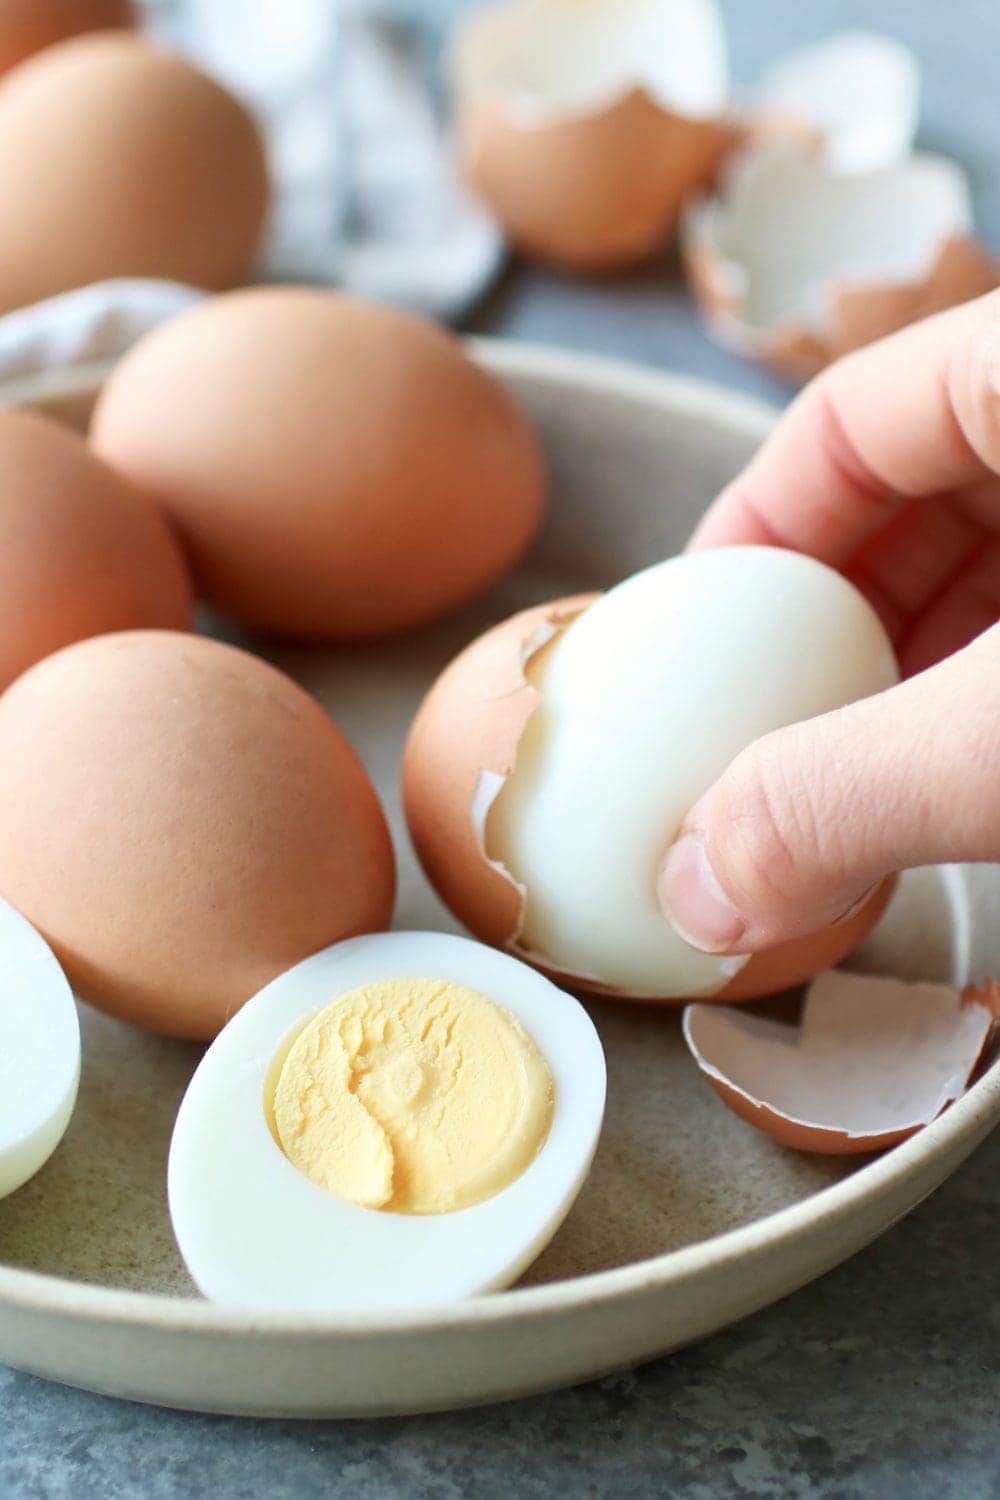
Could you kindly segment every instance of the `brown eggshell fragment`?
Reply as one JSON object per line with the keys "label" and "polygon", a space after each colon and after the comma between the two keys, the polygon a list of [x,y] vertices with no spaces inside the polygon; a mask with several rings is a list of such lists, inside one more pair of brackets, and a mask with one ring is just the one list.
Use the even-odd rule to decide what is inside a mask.
{"label": "brown eggshell fragment", "polygon": [[28,59],[3,79],[0,89],[0,160],[3,164],[3,214],[0,218],[0,311],[6,311],[88,283],[119,277],[155,277],[216,290],[244,279],[256,255],[267,211],[268,183],[263,143],[252,118],[232,94],[184,59],[127,32],[102,32],[62,42]]}
{"label": "brown eggshell fragment", "polygon": [[[635,999],[587,975],[561,970],[519,944],[524,902],[522,891],[503,867],[488,857],[483,840],[486,815],[504,779],[514,770],[519,742],[539,695],[524,673],[531,656],[600,596],[581,595],[534,607],[514,615],[472,642],[443,672],[424,699],[411,728],[404,754],[402,776],[405,813],[414,847],[428,878],[450,911],[480,939],[512,951],[563,985],[614,999]],[[753,956],[708,1003],[748,1000],[789,988],[844,958],[876,924],[891,896],[896,881],[890,877],[848,920]],[[651,1005],[684,1003],[685,996],[641,997],[636,1003]]]}
{"label": "brown eggshell fragment", "polygon": [[682,204],[689,194],[709,183],[734,138],[733,128],[721,122],[690,120],[665,109],[639,87],[590,115],[526,128],[497,105],[471,109],[461,119],[463,164],[467,181],[496,214],[513,244],[525,255],[578,272],[607,272],[641,262],[668,241]]}
{"label": "brown eggshell fragment", "polygon": [[267,286],[204,301],[143,338],[116,367],[99,398],[90,434],[94,448],[157,497],[177,527],[188,552],[200,594],[220,611],[250,628],[306,639],[369,639],[411,628],[460,605],[497,581],[527,549],[541,523],[546,485],[544,455],[532,426],[504,384],[470,358],[460,340],[421,317],[322,289]]}
{"label": "brown eggshell fragment", "polygon": [[724,35],[715,0],[594,0],[586,7],[555,5],[547,0],[502,0],[464,18],[453,39],[450,67],[461,156],[467,181],[500,220],[512,242],[527,255],[579,272],[608,271],[640,261],[666,242],[685,196],[709,183],[738,130],[729,116]]}
{"label": "brown eggshell fragment", "polygon": [[163,1034],[208,1040],[253,993],[292,965],[336,941],[388,925],[394,897],[394,861],[388,830],[374,790],[354,750],[316,702],[286,675],[243,651],[206,638],[163,631],[139,631],[105,636],[68,647],[33,667],[0,696],[0,892],[43,933],[79,994],[115,1016]]}
{"label": "brown eggshell fragment", "polygon": [[725,1103],[744,1120],[783,1144],[806,1152],[852,1154],[882,1150],[911,1136],[934,1119],[964,1091],[987,1045],[999,1008],[997,986],[959,990],[951,986],[829,971],[813,981],[806,995],[798,1026],[735,1009],[697,1003],[686,1007],[683,1020],[684,1037],[697,1064]]}
{"label": "brown eggshell fragment", "polygon": [[138,19],[132,0],[0,0],[0,76],[30,56],[65,39],[87,32],[134,27]]}
{"label": "brown eggshell fragment", "polygon": [[0,411],[0,690],[30,666],[60,648],[90,636],[134,628],[188,629],[192,621],[193,599],[186,565],[174,536],[149,497],[94,455],[81,438],[59,423],[28,412]]}
{"label": "brown eggshell fragment", "polygon": [[743,151],[729,166],[717,197],[691,205],[685,215],[681,245],[689,281],[713,334],[729,347],[793,380],[806,380],[834,359],[928,315],[977,297],[1000,285],[1000,269],[973,234],[967,182],[957,166],[943,158],[919,155],[882,170],[839,175],[808,152],[761,148]]}
{"label": "brown eggshell fragment", "polygon": [[519,740],[539,696],[524,675],[530,657],[598,596],[582,595],[523,610],[485,633],[450,663],[426,696],[412,724],[405,747],[402,770],[404,806],[411,838],[426,874],[449,909],[480,938],[499,947],[509,946],[519,931],[523,901],[515,882],[484,854],[482,829],[491,796],[513,769]]}

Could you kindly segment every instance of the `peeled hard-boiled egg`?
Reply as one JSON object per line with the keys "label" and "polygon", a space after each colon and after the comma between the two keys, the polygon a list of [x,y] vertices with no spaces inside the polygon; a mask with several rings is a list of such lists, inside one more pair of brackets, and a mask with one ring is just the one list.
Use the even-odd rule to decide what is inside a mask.
{"label": "peeled hard-boiled egg", "polygon": [[890,890],[884,886],[852,920],[749,959],[712,956],[693,950],[662,918],[654,891],[657,865],[692,805],[743,748],[772,729],[833,709],[894,684],[898,675],[892,647],[870,604],[843,577],[812,559],[784,550],[745,546],[671,558],[627,580],[600,598],[586,597],[525,611],[473,643],[441,676],[417,714],[404,755],[404,793],[410,830],[421,861],[443,900],[472,931],[585,988],[646,1000],[684,997],[746,998],[786,987],[834,963],[855,945],[881,912]]}
{"label": "peeled hard-boiled egg", "polygon": [[216,290],[244,279],[252,264],[264,226],[268,196],[264,149],[254,122],[238,100],[186,60],[127,32],[104,32],[64,41],[28,59],[0,81],[0,160],[3,164],[4,213],[0,219],[0,312],[79,286],[114,277],[158,277]]}
{"label": "peeled hard-boiled egg", "polygon": [[266,288],[242,291],[204,303],[155,330],[126,356],[108,382],[95,413],[91,438],[97,450],[157,497],[182,532],[203,597],[227,615],[251,627],[304,638],[376,637],[423,623],[486,589],[518,560],[538,529],[545,494],[542,452],[529,423],[503,385],[469,358],[458,339],[415,316],[320,289]]}
{"label": "peeled hard-boiled egg", "polygon": [[79,1079],[81,1051],[79,1025],[74,999],[61,968],[41,937],[19,912],[0,899],[0,1199],[16,1190],[43,1166],[61,1140],[74,1110]]}
{"label": "peeled hard-boiled egg", "polygon": [[569,1211],[589,1169],[601,1126],[605,1092],[605,1060],[595,1029],[579,1003],[513,958],[465,939],[433,932],[397,932],[354,939],[318,953],[268,985],[226,1026],[198,1067],[179,1111],[170,1150],[167,1193],[177,1244],[197,1285],[210,1299],[251,1307],[346,1309],[434,1304],[506,1286],[539,1254]]}
{"label": "peeled hard-boiled egg", "polygon": [[136,13],[132,0],[0,0],[0,76],[33,54],[58,42],[86,32],[129,27],[135,25]]}
{"label": "peeled hard-boiled egg", "polygon": [[247,998],[276,975],[331,941],[387,925],[394,900],[394,862],[387,827],[374,790],[355,752],[317,703],[281,672],[242,651],[207,639],[163,631],[137,631],[99,637],[64,649],[30,669],[0,696],[0,893],[16,904],[48,940],[78,993],[114,1015],[167,1035],[211,1038]]}
{"label": "peeled hard-boiled egg", "polygon": [[31,665],[60,648],[86,637],[135,627],[185,629],[191,624],[192,594],[185,563],[171,531],[148,497],[90,452],[84,441],[63,425],[29,412],[0,411],[0,677],[0,690]]}

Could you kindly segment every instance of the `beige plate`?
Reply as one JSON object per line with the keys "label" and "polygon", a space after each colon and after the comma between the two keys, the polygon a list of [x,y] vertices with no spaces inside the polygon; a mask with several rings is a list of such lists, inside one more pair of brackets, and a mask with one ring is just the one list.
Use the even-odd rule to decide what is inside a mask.
{"label": "beige plate", "polygon": [[[752,1131],[724,1109],[685,1054],[674,1014],[597,1004],[594,1009],[610,1062],[606,1128],[590,1180],[561,1232],[517,1290],[422,1313],[242,1314],[197,1300],[174,1248],[164,1204],[164,1166],[171,1121],[198,1049],[144,1035],[88,1011],[84,1015],[84,1075],[78,1111],[64,1144],[38,1178],[0,1206],[0,1359],[61,1380],[134,1399],[221,1412],[344,1415],[414,1411],[497,1400],[583,1379],[693,1341],[781,1297],[850,1255],[908,1211],[944,1179],[1000,1118],[1000,1067],[995,1066],[934,1126],[881,1159],[862,1165],[797,1156]],[[758,444],[772,417],[765,409],[710,386],[575,356],[484,343],[478,355],[513,384],[540,424],[552,462],[556,491],[550,528],[527,566],[471,611],[408,640],[362,650],[280,651],[273,657],[317,694],[358,744],[390,807],[401,863],[399,926],[452,926],[414,866],[400,821],[396,781],[402,739],[419,696],[445,661],[482,626],[527,603],[598,586],[681,547],[702,508]],[[919,873],[904,883],[865,960],[910,975],[964,979],[1000,965],[998,871],[984,868]],[[83,417],[100,371],[1,395]]]}

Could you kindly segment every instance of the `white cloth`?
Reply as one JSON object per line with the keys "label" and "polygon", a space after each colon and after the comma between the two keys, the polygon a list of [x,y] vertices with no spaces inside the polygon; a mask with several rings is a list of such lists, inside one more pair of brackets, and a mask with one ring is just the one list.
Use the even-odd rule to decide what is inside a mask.
{"label": "white cloth", "polygon": [[437,101],[438,31],[416,11],[408,13],[392,0],[147,0],[154,28],[228,84],[253,108],[265,130],[278,197],[261,271],[267,278],[323,281],[449,320],[458,319],[496,274],[503,256],[502,239],[493,220],[462,191],[456,176],[450,139]]}

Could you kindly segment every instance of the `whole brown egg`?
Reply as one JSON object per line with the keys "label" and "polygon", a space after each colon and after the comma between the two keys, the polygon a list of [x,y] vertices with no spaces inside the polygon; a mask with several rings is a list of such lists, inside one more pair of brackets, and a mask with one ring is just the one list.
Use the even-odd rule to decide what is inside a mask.
{"label": "whole brown egg", "polygon": [[174,521],[189,552],[199,593],[222,612],[249,627],[302,638],[372,638],[425,622],[482,592],[517,561],[536,533],[543,507],[545,479],[540,446],[528,421],[507,389],[468,355],[459,339],[416,316],[321,289],[263,288],[235,292],[202,303],[156,329],[129,352],[113,373],[96,408],[91,434],[95,449],[155,495]]}
{"label": "whole brown egg", "polygon": [[192,610],[191,586],[181,551],[165,520],[146,495],[94,455],[80,436],[52,420],[28,412],[0,411],[0,689],[47,654],[85,637],[132,628],[155,627],[182,630],[190,626]]}
{"label": "whole brown egg", "polygon": [[217,290],[243,279],[255,258],[265,219],[268,193],[264,148],[252,117],[226,89],[184,59],[127,32],[105,32],[64,41],[31,57],[0,81],[0,156],[4,210],[0,218],[0,312],[85,284],[117,276],[160,277]]}
{"label": "whole brown egg", "polygon": [[167,1035],[210,1039],[247,999],[276,975],[333,941],[387,925],[394,897],[394,856],[382,810],[361,762],[333,722],[306,692],[275,668],[236,648],[197,636],[166,631],[136,631],[104,636],[66,648],[30,669],[0,696],[0,892],[44,934],[78,993],[116,1016]]}

